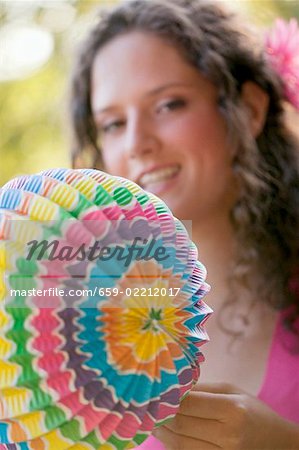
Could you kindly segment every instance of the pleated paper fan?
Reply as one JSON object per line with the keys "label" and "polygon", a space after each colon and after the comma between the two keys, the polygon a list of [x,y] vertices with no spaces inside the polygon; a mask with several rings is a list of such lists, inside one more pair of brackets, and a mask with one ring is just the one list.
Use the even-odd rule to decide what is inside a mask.
{"label": "pleated paper fan", "polygon": [[[20,177],[6,184],[0,192],[0,449],[34,449],[65,450],[133,448],[144,440],[154,428],[175,415],[181,401],[197,380],[202,356],[199,348],[207,339],[203,324],[211,311],[201,300],[208,289],[205,269],[197,260],[197,252],[184,227],[171,213],[163,202],[129,181],[94,170],[51,169],[36,175]],[[91,252],[64,258],[83,244],[90,249],[99,244],[109,250],[105,257],[91,258]],[[38,242],[56,242],[41,255],[28,258],[28,244],[33,238]],[[52,258],[50,249],[55,247],[60,257]],[[43,294],[28,295],[35,289]]]}

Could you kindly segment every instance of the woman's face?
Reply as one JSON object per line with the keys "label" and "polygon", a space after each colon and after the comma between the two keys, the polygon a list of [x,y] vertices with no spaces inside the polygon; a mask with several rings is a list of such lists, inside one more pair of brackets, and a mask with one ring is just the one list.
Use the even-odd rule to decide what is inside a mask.
{"label": "woman's face", "polygon": [[179,218],[197,221],[214,220],[227,213],[232,204],[235,190],[231,166],[232,150],[228,147],[226,124],[217,107],[217,89],[182,57],[176,48],[158,37],[151,34],[135,31],[115,38],[103,47],[98,53],[95,59],[92,72],[91,101],[94,118],[98,128],[102,146],[105,169],[112,174],[129,178],[148,190],[162,198]]}

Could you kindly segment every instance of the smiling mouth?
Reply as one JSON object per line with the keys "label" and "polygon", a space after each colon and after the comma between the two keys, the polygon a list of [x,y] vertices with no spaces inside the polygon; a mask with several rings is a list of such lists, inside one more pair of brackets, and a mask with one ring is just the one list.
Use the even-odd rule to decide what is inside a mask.
{"label": "smiling mouth", "polygon": [[176,177],[176,176],[179,172],[181,168],[179,165],[175,165],[177,166],[174,166],[163,168],[158,169],[144,174],[139,178],[138,182],[143,188],[154,185],[166,182]]}

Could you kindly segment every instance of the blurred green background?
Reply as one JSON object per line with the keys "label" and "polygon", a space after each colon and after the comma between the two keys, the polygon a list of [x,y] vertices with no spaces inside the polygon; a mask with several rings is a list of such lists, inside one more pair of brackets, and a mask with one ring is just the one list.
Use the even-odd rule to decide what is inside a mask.
{"label": "blurred green background", "polygon": [[[94,21],[95,11],[101,6],[108,7],[118,0],[100,0],[89,1],[85,0],[0,0],[0,185],[16,175],[35,172],[52,167],[70,167],[67,110],[67,89],[74,50]],[[262,27],[269,26],[278,15],[288,18],[295,16],[299,17],[299,0],[220,0],[230,4],[234,8],[239,10],[254,23]]]}

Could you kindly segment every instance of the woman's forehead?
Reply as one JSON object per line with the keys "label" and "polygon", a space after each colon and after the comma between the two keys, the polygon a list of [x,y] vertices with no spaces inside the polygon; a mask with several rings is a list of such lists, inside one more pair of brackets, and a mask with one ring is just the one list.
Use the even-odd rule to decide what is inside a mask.
{"label": "woman's forehead", "polygon": [[131,92],[149,94],[167,85],[182,85],[198,83],[201,77],[199,73],[182,55],[180,51],[161,37],[147,33],[135,31],[113,39],[108,43],[97,53],[92,70],[92,97],[101,97],[101,102],[106,98],[114,97],[121,92]]}
{"label": "woman's forehead", "polygon": [[115,37],[107,43],[97,52],[94,63],[95,64],[99,61],[103,64],[111,66],[113,64],[120,64],[124,67],[131,66],[132,62],[136,64],[132,67],[136,72],[141,70],[144,64],[153,66],[157,63],[165,69],[165,62],[161,57],[162,53],[167,63],[173,62],[177,64],[186,64],[186,58],[183,57],[182,52],[178,45],[158,35],[151,32],[140,31],[136,30]]}

